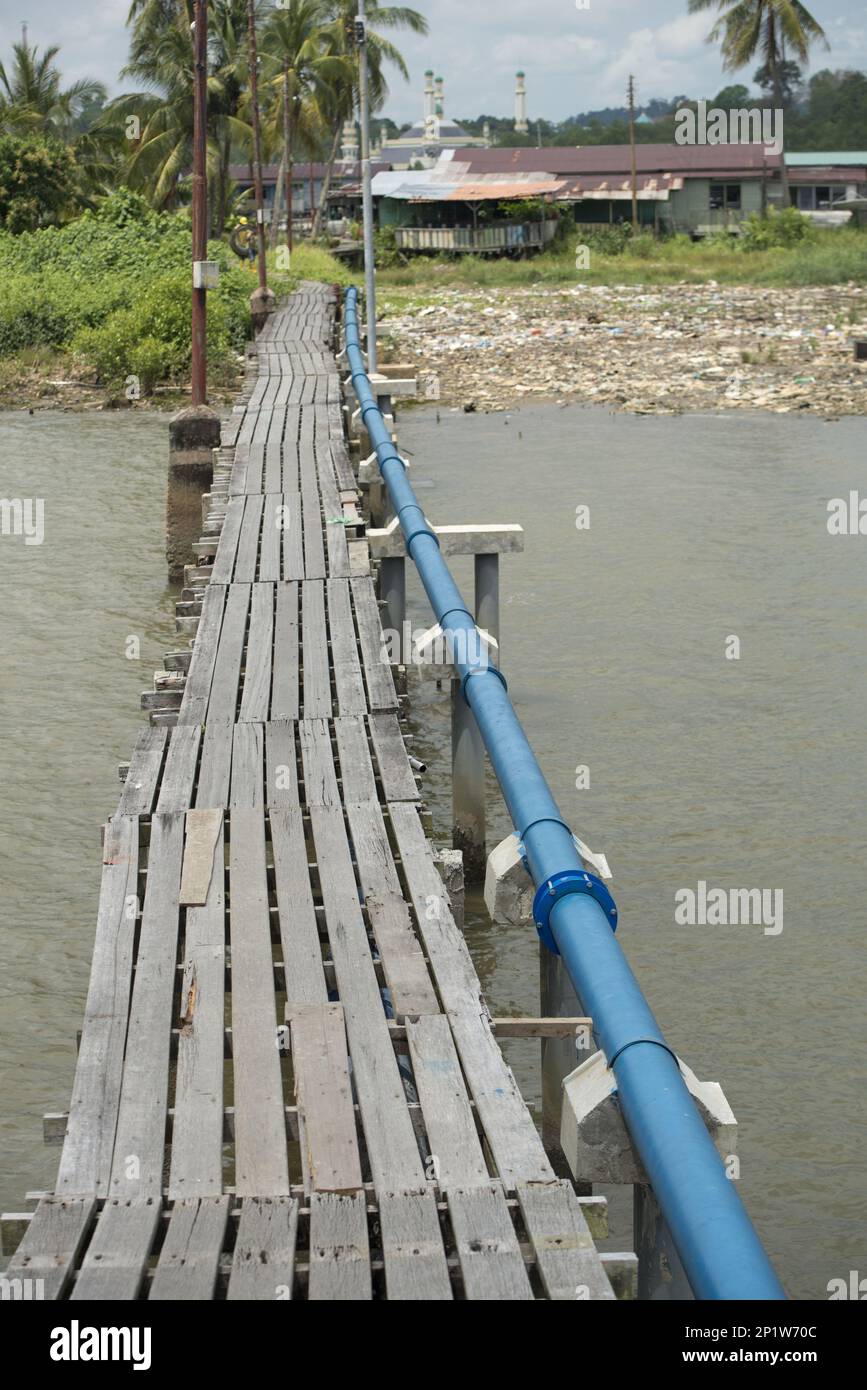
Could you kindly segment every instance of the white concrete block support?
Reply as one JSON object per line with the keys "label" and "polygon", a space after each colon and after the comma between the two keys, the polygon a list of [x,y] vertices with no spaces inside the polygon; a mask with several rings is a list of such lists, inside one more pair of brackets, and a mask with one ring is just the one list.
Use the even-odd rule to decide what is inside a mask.
{"label": "white concrete block support", "polygon": [[[634,1188],[634,1237],[638,1260],[638,1298],[653,1300],[690,1299],[692,1295],[670,1233],[624,1123],[616,1091],[616,1081],[602,1052],[597,1052],[567,1076],[563,1084],[561,1131],[561,1147],[574,1178],[582,1183],[632,1184]],[[685,1082],[723,1159],[729,1161],[735,1155],[737,1122],[718,1082],[700,1082],[693,1072],[678,1058]]]}

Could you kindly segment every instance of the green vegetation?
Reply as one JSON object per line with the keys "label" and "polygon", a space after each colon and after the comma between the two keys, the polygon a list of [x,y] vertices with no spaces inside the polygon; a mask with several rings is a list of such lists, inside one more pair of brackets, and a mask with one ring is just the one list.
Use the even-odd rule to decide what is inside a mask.
{"label": "green vegetation", "polygon": [[[0,232],[0,262],[4,291],[0,307],[0,355],[6,356],[27,350],[47,348],[69,352],[95,373],[99,383],[115,390],[131,375],[140,375],[144,394],[159,380],[182,380],[188,370],[190,347],[190,278],[191,234],[188,214],[155,214],[139,196],[122,189],[66,227],[47,227],[17,236]],[[251,279],[222,243],[212,243],[208,254],[221,265],[220,287],[209,296],[209,367],[215,384],[231,380],[236,358],[250,332],[249,303]]]}
{"label": "green vegetation", "polygon": [[[191,233],[188,212],[155,213],[139,195],[123,189],[65,227],[48,227],[16,236],[0,231],[0,270],[4,291],[0,305],[0,357],[17,359],[3,373],[7,381],[20,369],[53,365],[51,354],[60,354],[64,367],[90,374],[111,395],[121,395],[129,377],[137,376],[142,396],[150,394],[157,383],[185,384],[189,374]],[[251,334],[249,296],[257,281],[251,271],[241,268],[224,243],[211,242],[208,255],[220,265],[220,284],[208,297],[208,364],[211,387],[235,385],[239,355]],[[302,245],[293,253],[290,274],[269,265],[270,280],[278,294],[290,292],[303,278],[345,284],[352,280],[344,267],[316,245]]]}

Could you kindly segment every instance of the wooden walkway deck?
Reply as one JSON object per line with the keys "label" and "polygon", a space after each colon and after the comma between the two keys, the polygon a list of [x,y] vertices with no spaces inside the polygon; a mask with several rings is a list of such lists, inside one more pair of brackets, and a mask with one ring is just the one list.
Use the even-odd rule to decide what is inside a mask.
{"label": "wooden walkway deck", "polygon": [[475,971],[420,819],[418,790],[406,753],[391,669],[381,661],[379,616],[344,430],[333,338],[334,295],[310,286],[273,317],[256,346],[256,372],[226,431],[211,507],[220,539],[199,601],[188,598],[179,625],[196,631],[190,660],[179,652],[177,686],[156,697],[156,721],[139,738],[117,810],[107,828],[91,981],[56,1189],[39,1201],[6,1276],[44,1279],[46,1297],[80,1299],[567,1299],[614,1296],[572,1185],[557,1179],[496,1039]]}

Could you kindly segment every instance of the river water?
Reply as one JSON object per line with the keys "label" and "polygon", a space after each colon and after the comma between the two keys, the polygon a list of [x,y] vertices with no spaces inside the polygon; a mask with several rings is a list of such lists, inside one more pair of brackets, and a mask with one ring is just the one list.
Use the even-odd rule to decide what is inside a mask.
{"label": "river water", "polygon": [[[398,428],[432,522],[521,522],[526,551],[502,561],[502,663],[515,704],[567,821],[611,862],[620,917],[619,938],[671,1043],[701,1079],[720,1080],[739,1122],[740,1191],[792,1296],[824,1299],[828,1279],[867,1272],[865,1169],[864,863],[867,828],[865,537],[830,537],[825,504],[864,484],[865,422],[768,415],[637,417],[548,405],[482,417],[428,409],[405,413]],[[99,876],[99,825],[117,802],[116,762],[127,759],[139,727],[138,697],[173,641],[173,593],[165,585],[162,552],[167,422],[157,416],[0,415],[4,496],[45,499],[44,542],[26,547],[22,536],[2,536],[2,913],[0,944],[0,1205],[20,1210],[25,1190],[52,1185],[58,1151],[41,1145],[41,1113],[67,1107],[88,974]],[[471,893],[467,933],[495,1014],[537,1012],[538,950],[533,929],[490,928]],[[784,927],[677,924],[674,895],[702,881],[710,888],[781,890]],[[418,752],[429,763],[424,786],[442,840],[449,835],[449,716],[445,698],[425,682],[412,708]],[[538,1105],[538,1045],[506,1045],[524,1091]],[[493,782],[488,806],[491,844],[511,830]],[[411,583],[410,614],[422,626],[430,620],[420,588]],[[614,1202],[615,1247],[629,1243],[621,1232],[623,1203]],[[455,561],[455,572],[470,597],[471,562]],[[589,507],[589,528],[575,527],[578,507]]]}

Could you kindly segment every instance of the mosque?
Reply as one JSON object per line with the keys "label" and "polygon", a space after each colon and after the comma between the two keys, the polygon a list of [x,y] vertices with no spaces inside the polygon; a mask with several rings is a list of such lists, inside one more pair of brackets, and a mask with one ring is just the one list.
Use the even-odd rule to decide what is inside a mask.
{"label": "mosque", "polygon": [[[432,68],[425,72],[422,119],[397,136],[388,138],[386,126],[381,128],[379,142],[371,151],[372,159],[389,165],[395,170],[433,167],[444,149],[487,148],[492,145],[491,131],[486,122],[482,136],[471,135],[445,113],[444,80],[441,75],[436,77]],[[525,73],[520,70],[516,75],[514,128],[517,133],[527,133]],[[348,163],[358,159],[358,137],[355,122],[349,120],[343,129],[342,157]]]}

